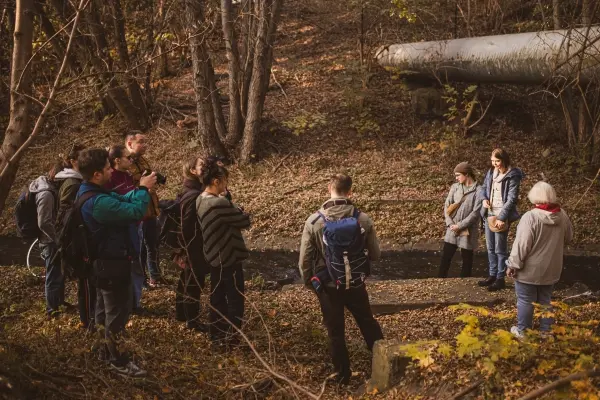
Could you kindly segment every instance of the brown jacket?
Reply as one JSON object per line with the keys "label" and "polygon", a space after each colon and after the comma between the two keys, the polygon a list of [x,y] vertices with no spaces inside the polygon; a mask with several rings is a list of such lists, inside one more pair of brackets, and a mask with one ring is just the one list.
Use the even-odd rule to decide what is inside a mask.
{"label": "brown jacket", "polygon": [[[324,255],[325,251],[323,240],[324,220],[320,218],[318,213],[314,213],[305,222],[300,249],[299,268],[304,284],[309,287],[312,287],[311,278],[326,267]],[[365,231],[366,247],[370,261],[376,261],[379,259],[381,254],[378,241],[373,223],[370,217],[366,214],[361,212],[358,219],[361,226]],[[345,198],[331,199],[324,203],[319,211],[329,219],[336,220],[346,217],[352,216],[355,207],[351,204],[334,205],[327,208],[329,201],[342,199],[349,200]]]}
{"label": "brown jacket", "polygon": [[[132,164],[129,170],[133,178],[134,182],[137,188],[139,186],[140,180],[145,170],[152,170],[149,163],[145,157],[132,154],[133,160]],[[158,195],[154,192],[150,192],[151,200],[148,206],[144,219],[152,218],[153,217],[157,217],[160,213]]]}

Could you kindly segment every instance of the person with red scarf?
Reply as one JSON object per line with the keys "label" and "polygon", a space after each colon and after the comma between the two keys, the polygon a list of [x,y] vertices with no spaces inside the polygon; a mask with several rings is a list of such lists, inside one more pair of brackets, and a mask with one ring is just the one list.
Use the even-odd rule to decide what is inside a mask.
{"label": "person with red scarf", "polygon": [[[511,333],[519,338],[523,337],[526,330],[532,328],[533,324],[534,308],[533,303],[537,303],[549,309],[553,287],[559,280],[563,266],[563,259],[564,247],[573,239],[573,227],[568,216],[558,203],[556,194],[552,186],[545,182],[537,182],[529,192],[528,199],[536,207],[523,215],[517,228],[516,237],[507,264],[507,275],[515,279],[515,289],[517,297],[517,325],[511,328]],[[549,332],[553,322],[552,318],[542,317],[540,321],[540,331]]]}

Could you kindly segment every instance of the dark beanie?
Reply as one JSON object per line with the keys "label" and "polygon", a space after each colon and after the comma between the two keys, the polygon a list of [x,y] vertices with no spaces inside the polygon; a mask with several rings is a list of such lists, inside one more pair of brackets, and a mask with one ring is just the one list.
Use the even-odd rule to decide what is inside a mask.
{"label": "dark beanie", "polygon": [[474,171],[472,166],[467,162],[461,162],[455,167],[454,172],[469,176],[474,177]]}

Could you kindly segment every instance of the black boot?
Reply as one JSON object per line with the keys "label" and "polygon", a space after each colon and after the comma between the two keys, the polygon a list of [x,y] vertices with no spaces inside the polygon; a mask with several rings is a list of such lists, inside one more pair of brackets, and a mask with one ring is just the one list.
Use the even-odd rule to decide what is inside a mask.
{"label": "black boot", "polygon": [[495,276],[489,276],[487,279],[479,281],[478,284],[480,286],[484,287],[492,285],[496,280]]}
{"label": "black boot", "polygon": [[498,291],[503,289],[506,287],[505,284],[505,280],[503,279],[496,279],[493,284],[488,287],[488,291],[494,292],[492,291]]}

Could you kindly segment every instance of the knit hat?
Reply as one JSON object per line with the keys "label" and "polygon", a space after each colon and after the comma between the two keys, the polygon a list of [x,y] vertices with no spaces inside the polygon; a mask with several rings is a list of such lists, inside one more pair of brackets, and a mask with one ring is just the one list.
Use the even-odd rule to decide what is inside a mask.
{"label": "knit hat", "polygon": [[472,166],[467,162],[461,162],[455,167],[454,172],[455,173],[460,173],[464,175],[474,177],[474,170]]}

